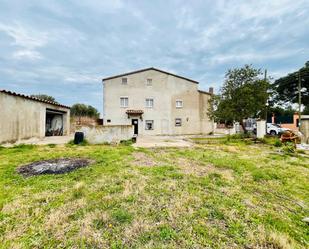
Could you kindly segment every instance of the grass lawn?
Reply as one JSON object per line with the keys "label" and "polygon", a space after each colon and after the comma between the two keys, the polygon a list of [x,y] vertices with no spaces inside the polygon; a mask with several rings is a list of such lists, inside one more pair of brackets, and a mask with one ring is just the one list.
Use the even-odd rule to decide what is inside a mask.
{"label": "grass lawn", "polygon": [[[301,154],[292,155],[280,154],[277,147],[261,144],[251,144],[247,141],[243,142],[227,141],[220,139],[216,142],[200,143],[191,148],[173,148],[135,149],[130,146],[71,146],[20,146],[13,148],[0,148],[0,248],[249,248],[309,248],[309,226],[302,219],[309,216],[308,202],[309,194],[309,155]],[[44,175],[24,178],[16,173],[16,168],[20,165],[39,160],[57,158],[61,157],[83,157],[95,160],[93,165],[62,175]]]}

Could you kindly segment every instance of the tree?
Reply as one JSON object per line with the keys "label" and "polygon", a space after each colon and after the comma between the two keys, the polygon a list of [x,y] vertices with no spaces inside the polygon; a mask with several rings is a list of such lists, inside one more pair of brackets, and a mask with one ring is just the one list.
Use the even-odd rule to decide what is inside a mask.
{"label": "tree", "polygon": [[304,110],[303,110],[302,114],[307,115],[309,115],[309,105],[305,106]]}
{"label": "tree", "polygon": [[219,121],[227,123],[238,121],[243,127],[243,119],[251,117],[265,117],[266,103],[270,94],[266,93],[269,88],[269,79],[264,80],[262,77],[263,74],[260,69],[253,68],[252,65],[246,65],[241,68],[230,69],[226,74],[224,84],[220,91],[220,94],[212,97],[210,101],[211,103],[209,110],[209,114],[215,121]]}
{"label": "tree", "polygon": [[301,78],[301,88],[305,89],[306,90],[302,92],[302,102],[305,106],[309,106],[309,61],[305,62],[305,66],[296,71],[276,80],[273,85],[275,89],[276,96],[275,100],[279,103],[290,104],[294,103],[298,103],[298,94],[299,74]]}
{"label": "tree", "polygon": [[296,111],[292,106],[288,106],[284,108],[283,108],[279,106],[273,106],[268,109],[268,113],[271,115],[274,114],[276,116],[293,116]]}
{"label": "tree", "polygon": [[71,115],[73,116],[82,117],[86,117],[84,116],[95,118],[99,118],[100,114],[97,109],[90,105],[86,106],[88,105],[78,103],[76,104],[74,104],[71,108]]}
{"label": "tree", "polygon": [[54,97],[44,94],[34,94],[30,96],[41,100],[49,101],[51,102],[58,103]]}

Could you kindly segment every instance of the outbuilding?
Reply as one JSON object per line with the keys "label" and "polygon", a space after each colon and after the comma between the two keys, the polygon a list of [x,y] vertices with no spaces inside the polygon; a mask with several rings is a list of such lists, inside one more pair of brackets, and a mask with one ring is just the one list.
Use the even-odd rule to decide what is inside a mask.
{"label": "outbuilding", "polygon": [[0,143],[13,143],[21,140],[33,138],[43,138],[46,136],[61,136],[70,134],[70,107],[53,102],[44,100],[5,90],[0,90]]}

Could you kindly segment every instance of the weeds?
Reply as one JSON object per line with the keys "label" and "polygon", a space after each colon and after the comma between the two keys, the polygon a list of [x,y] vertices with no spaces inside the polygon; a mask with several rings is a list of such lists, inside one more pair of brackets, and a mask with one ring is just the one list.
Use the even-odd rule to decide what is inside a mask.
{"label": "weeds", "polygon": [[280,139],[276,139],[273,144],[275,147],[281,147],[282,145],[282,141],[281,143]]}
{"label": "weeds", "polygon": [[133,217],[130,213],[123,209],[117,209],[113,211],[111,216],[116,222],[123,223],[131,223],[133,219]]}
{"label": "weeds", "polygon": [[67,144],[67,146],[84,146],[89,145],[89,143],[85,138],[83,141],[78,144],[76,144],[75,145],[74,140],[70,140]]}
{"label": "weeds", "polygon": [[130,140],[124,140],[120,141],[121,146],[122,145],[129,146],[133,144],[133,143],[132,139],[128,139]]}
{"label": "weeds", "polygon": [[296,151],[295,144],[290,142],[287,142],[287,144],[286,142],[282,148],[283,152],[289,155],[294,154]]}
{"label": "weeds", "polygon": [[[226,138],[216,139],[214,143],[199,144],[191,148],[164,148],[136,150],[130,146],[112,146],[98,145],[80,146],[74,145],[50,147],[51,146],[25,146],[1,149],[0,158],[0,199],[0,248],[171,248],[308,248],[308,225],[301,220],[308,215],[308,205],[307,198],[309,194],[308,175],[309,157],[282,155],[277,153],[277,149],[267,143],[246,144],[245,140],[232,137],[228,142]],[[76,157],[89,158],[95,161],[91,166],[62,175],[42,175],[25,179],[16,173],[17,166],[40,160]]]}

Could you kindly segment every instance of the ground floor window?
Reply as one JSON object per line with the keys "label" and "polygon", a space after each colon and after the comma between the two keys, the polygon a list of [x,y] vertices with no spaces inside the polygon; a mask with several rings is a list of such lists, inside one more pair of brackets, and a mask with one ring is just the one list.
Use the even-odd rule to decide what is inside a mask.
{"label": "ground floor window", "polygon": [[176,118],[175,121],[175,126],[181,126],[182,124],[182,119],[180,118]]}
{"label": "ground floor window", "polygon": [[146,120],[145,123],[145,130],[153,130],[154,126],[154,121],[152,120]]}

